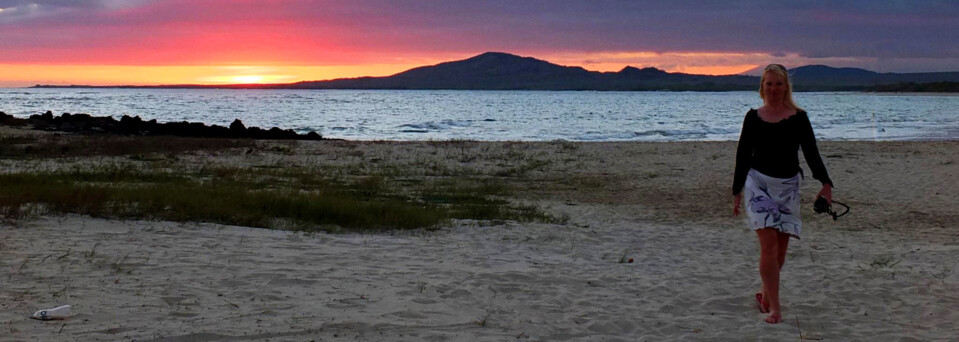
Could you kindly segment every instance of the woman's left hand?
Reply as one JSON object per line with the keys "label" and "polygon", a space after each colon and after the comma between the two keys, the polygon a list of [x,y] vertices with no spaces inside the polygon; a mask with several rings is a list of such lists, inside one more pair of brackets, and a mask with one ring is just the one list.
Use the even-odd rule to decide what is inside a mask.
{"label": "woman's left hand", "polygon": [[826,198],[828,204],[831,205],[832,201],[832,186],[828,184],[824,184],[821,190],[818,194],[816,198],[822,197]]}
{"label": "woman's left hand", "polygon": [[734,195],[734,202],[733,215],[737,217],[740,213],[740,205],[742,201],[742,191],[738,194]]}

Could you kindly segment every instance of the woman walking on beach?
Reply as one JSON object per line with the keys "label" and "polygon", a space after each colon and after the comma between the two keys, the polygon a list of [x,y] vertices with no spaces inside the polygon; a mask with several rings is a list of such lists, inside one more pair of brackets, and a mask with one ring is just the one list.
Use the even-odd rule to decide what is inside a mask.
{"label": "woman walking on beach", "polygon": [[733,215],[739,215],[741,203],[745,192],[747,222],[756,233],[760,246],[759,270],[763,286],[756,299],[760,312],[769,313],[765,321],[773,324],[783,322],[779,295],[780,271],[784,263],[790,237],[800,239],[801,228],[799,188],[803,170],[799,166],[798,151],[801,147],[804,157],[812,172],[812,176],[823,184],[817,197],[824,197],[831,205],[832,197],[832,184],[817,147],[814,133],[807,114],[794,103],[787,71],[781,64],[770,64],[764,70],[760,83],[760,95],[765,104],[759,108],[749,110],[745,117],[737,150],[736,163],[732,190],[734,197]]}

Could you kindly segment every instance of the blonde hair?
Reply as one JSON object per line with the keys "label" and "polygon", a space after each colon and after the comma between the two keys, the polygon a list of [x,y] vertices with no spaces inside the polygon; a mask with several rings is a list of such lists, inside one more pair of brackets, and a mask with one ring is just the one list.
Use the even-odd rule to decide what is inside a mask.
{"label": "blonde hair", "polygon": [[798,110],[803,110],[794,102],[792,95],[792,87],[787,70],[782,64],[769,64],[764,69],[760,82],[759,94],[762,99],[765,100],[764,87],[765,80],[767,72],[773,72],[780,76],[785,80],[786,90],[784,97],[784,103],[787,107]]}

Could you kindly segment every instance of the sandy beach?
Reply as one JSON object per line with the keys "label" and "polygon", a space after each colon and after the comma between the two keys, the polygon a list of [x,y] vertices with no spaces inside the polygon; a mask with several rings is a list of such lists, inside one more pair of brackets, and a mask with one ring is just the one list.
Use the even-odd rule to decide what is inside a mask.
{"label": "sandy beach", "polygon": [[[316,141],[287,144],[257,152],[188,153],[176,159],[186,168],[210,164],[244,166],[268,164],[361,174],[396,165],[422,169],[421,178],[454,177],[465,174],[499,177],[513,189],[510,201],[532,204],[557,217],[569,217],[564,223],[458,221],[434,230],[334,234],[283,231],[213,224],[93,218],[74,214],[49,214],[7,221],[0,229],[0,341],[686,341],[818,340],[825,341],[954,341],[959,335],[959,142],[821,142],[820,149],[835,185],[834,198],[851,206],[853,211],[836,221],[811,211],[819,183],[807,177],[803,185],[804,237],[792,242],[782,277],[784,324],[766,325],[752,298],[759,287],[758,244],[741,217],[733,217],[730,189],[736,142],[651,143],[391,142]],[[122,156],[36,160],[0,159],[3,172],[48,169],[83,163],[135,163]],[[35,310],[70,304],[74,315],[63,321],[37,321],[28,318]]]}

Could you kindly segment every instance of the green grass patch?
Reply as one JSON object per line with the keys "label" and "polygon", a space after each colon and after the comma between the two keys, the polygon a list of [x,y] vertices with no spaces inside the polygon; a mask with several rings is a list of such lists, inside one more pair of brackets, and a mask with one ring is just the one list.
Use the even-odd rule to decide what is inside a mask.
{"label": "green grass patch", "polygon": [[[549,162],[528,154],[517,145],[501,155],[490,156],[487,148],[476,152],[477,143],[469,141],[429,143],[448,154],[445,158],[417,157],[407,161],[396,161],[374,158],[343,164],[297,163],[295,158],[265,159],[258,156],[295,155],[301,145],[297,142],[258,142],[251,140],[169,137],[85,136],[63,134],[40,134],[20,136],[0,136],[0,158],[13,162],[47,160],[63,167],[58,171],[34,171],[0,174],[0,216],[8,222],[43,213],[75,213],[98,217],[203,222],[281,229],[339,231],[357,231],[428,228],[441,226],[456,219],[487,221],[515,220],[520,221],[565,222],[565,218],[556,218],[531,205],[518,204],[510,200],[518,185],[529,173],[549,169]],[[227,166],[197,158],[179,158],[182,153],[194,153],[246,157],[254,166]],[[494,172],[444,161],[472,162],[490,158],[505,158],[516,161]],[[346,146],[345,155],[361,158],[367,153],[354,144]],[[101,156],[126,158],[99,159]]]}
{"label": "green grass patch", "polygon": [[427,203],[446,206],[450,209],[452,217],[461,219],[533,221],[558,223],[565,222],[566,219],[557,218],[543,212],[534,206],[514,204],[507,200],[508,188],[500,182],[491,179],[466,181],[461,179],[456,181],[449,180],[435,183],[420,194],[420,199]]}
{"label": "green grass patch", "polygon": [[306,170],[295,168],[261,169],[254,168],[206,167],[190,173],[175,173],[139,168],[133,164],[51,172],[32,172],[0,175],[0,212],[7,220],[15,220],[41,208],[45,211],[127,219],[153,219],[185,222],[193,221],[257,227],[314,231],[415,229],[441,226],[453,219],[540,221],[551,222],[562,221],[543,213],[534,206],[513,205],[503,197],[509,193],[506,187],[492,181],[453,180],[425,183],[393,182],[382,176],[367,176],[338,179],[327,178],[320,170]]}
{"label": "green grass patch", "polygon": [[202,184],[182,176],[143,173],[140,178],[132,178],[126,173],[67,173],[0,174],[0,205],[6,218],[23,217],[22,210],[39,205],[54,212],[75,213],[99,217],[160,219],[174,221],[199,221],[256,227],[275,228],[277,220],[293,223],[294,229],[311,230],[335,230],[339,228],[371,230],[386,229],[407,229],[436,226],[449,219],[444,209],[386,198],[362,199],[344,193],[330,192],[306,192],[290,189],[275,189],[253,190],[245,183],[227,179]]}

